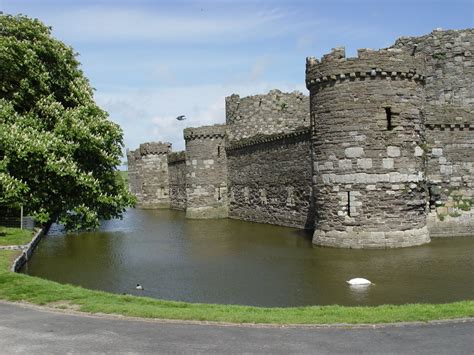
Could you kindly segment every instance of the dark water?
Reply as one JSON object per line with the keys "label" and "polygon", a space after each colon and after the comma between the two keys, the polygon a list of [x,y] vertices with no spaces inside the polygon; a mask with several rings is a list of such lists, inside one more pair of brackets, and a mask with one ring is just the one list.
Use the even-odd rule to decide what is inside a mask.
{"label": "dark water", "polygon": [[[131,209],[123,219],[105,222],[99,232],[71,235],[48,235],[40,244],[34,256],[24,269],[25,273],[61,282],[119,293],[139,294],[162,299],[196,302],[274,306],[319,305],[333,304],[350,305],[369,305],[426,302],[440,303],[474,298],[474,238],[434,239],[430,245],[405,249],[385,250],[350,250],[313,247],[310,236],[299,230],[232,220],[185,220],[184,213],[170,210],[151,211]],[[365,277],[376,284],[364,289],[352,289],[344,281],[354,277]],[[135,291],[136,283],[144,285],[145,291]]]}

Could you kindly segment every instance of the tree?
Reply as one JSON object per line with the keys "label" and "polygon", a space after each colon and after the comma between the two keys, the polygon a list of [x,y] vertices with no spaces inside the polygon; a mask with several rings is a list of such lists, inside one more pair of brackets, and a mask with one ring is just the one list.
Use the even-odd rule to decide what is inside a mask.
{"label": "tree", "polygon": [[16,16],[0,14],[0,205],[12,206],[21,205],[41,223],[53,220],[65,224],[67,229],[88,229],[97,227],[100,219],[120,218],[126,207],[134,204],[134,199],[116,176],[116,168],[120,163],[123,135],[119,126],[108,119],[108,114],[97,106],[93,98],[93,90],[80,68],[73,49],[51,36],[51,29],[37,20],[20,15]]}

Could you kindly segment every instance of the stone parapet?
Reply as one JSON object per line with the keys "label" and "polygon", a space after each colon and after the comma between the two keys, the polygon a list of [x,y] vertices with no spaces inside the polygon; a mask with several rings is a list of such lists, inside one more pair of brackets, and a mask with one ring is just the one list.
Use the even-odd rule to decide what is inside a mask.
{"label": "stone parapet", "polygon": [[140,144],[139,151],[140,155],[143,156],[155,154],[167,154],[172,151],[171,150],[171,143],[165,142],[166,143],[158,142],[150,142],[146,143]]}
{"label": "stone parapet", "polygon": [[314,57],[308,57],[306,61],[306,84],[308,89],[314,86],[319,86],[330,85],[340,82],[360,81],[377,79],[396,80],[410,80],[423,82],[425,78],[424,74],[424,61],[418,56],[413,56],[400,49],[390,48],[376,51],[368,49],[358,49],[358,57],[354,58],[345,58],[345,49],[342,47],[333,49],[331,53],[324,56],[320,62]]}
{"label": "stone parapet", "polygon": [[195,139],[199,139],[218,138],[224,139],[226,136],[226,125],[218,124],[214,125],[189,128],[184,129],[184,139],[187,141]]}
{"label": "stone parapet", "polygon": [[259,145],[286,139],[293,137],[306,136],[309,142],[310,134],[310,129],[305,127],[301,128],[295,130],[295,131],[288,133],[282,133],[270,135],[260,134],[254,136],[247,139],[243,139],[229,144],[225,149],[229,151],[243,148],[255,145]]}

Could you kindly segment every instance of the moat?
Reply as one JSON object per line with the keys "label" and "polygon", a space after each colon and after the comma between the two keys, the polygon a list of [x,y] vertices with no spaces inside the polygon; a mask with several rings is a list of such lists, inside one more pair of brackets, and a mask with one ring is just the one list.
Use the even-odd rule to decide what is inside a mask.
{"label": "moat", "polygon": [[[311,244],[311,233],[295,229],[226,219],[218,220],[188,220],[183,212],[168,210],[131,210],[125,214],[124,219],[104,222],[100,231],[77,234],[64,235],[53,229],[43,240],[23,271],[28,274],[93,289],[146,296],[162,299],[196,302],[269,306],[325,305],[330,304],[353,305],[369,305],[415,303],[441,303],[474,298],[474,238],[434,238],[430,244],[418,247],[389,250],[354,250],[317,247]],[[365,277],[376,284],[364,289],[351,289],[344,281],[354,277]],[[144,285],[145,291],[134,290],[137,283]]]}

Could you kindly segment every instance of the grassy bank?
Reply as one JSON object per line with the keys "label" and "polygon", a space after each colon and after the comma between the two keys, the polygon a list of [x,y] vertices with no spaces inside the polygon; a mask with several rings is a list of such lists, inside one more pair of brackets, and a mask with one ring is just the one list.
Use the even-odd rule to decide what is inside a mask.
{"label": "grassy bank", "polygon": [[22,230],[19,228],[14,228],[0,227],[0,246],[18,245],[22,245],[27,244],[31,241],[32,237],[32,230]]}
{"label": "grassy bank", "polygon": [[150,318],[217,321],[241,323],[309,324],[359,323],[383,323],[409,321],[422,321],[466,317],[474,317],[474,301],[465,301],[446,304],[418,304],[397,306],[389,305],[373,307],[313,306],[307,307],[275,308],[206,304],[199,304],[158,300],[150,298],[119,295],[98,291],[90,290],[75,286],[62,284],[22,274],[17,274],[7,271],[17,253],[10,251],[0,251],[0,299],[12,301],[23,301],[37,304],[76,309],[81,311],[123,315]]}

